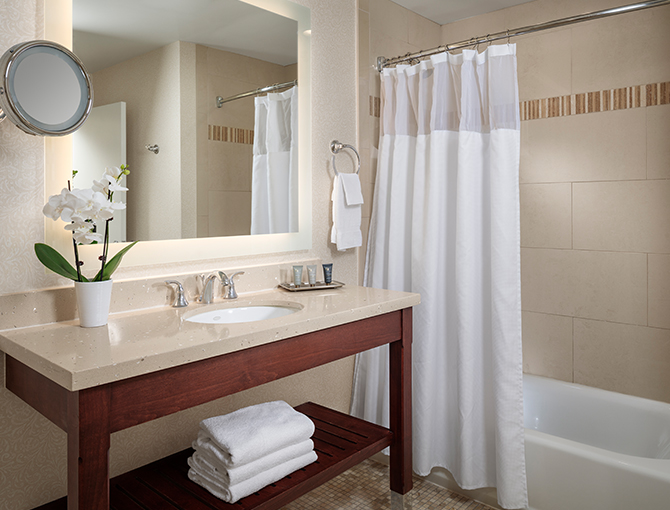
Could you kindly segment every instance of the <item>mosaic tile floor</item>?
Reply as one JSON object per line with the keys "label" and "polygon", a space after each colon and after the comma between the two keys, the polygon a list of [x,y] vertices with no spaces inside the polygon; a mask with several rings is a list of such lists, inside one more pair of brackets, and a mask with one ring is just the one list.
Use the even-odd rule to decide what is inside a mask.
{"label": "mosaic tile floor", "polygon": [[[283,510],[391,510],[388,470],[387,466],[371,460],[367,460],[284,507]],[[488,506],[471,500],[438,486],[415,477],[413,490],[405,497],[405,510],[494,510]]]}

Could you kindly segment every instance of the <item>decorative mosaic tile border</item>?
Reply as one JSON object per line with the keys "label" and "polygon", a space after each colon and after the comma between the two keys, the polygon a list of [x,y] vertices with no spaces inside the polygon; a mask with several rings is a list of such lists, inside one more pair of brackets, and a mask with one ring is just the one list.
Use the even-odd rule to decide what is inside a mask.
{"label": "decorative mosaic tile border", "polygon": [[254,141],[254,131],[252,130],[222,126],[212,125],[208,125],[208,140],[244,144],[249,144],[253,145]]}
{"label": "decorative mosaic tile border", "polygon": [[538,119],[607,111],[670,104],[670,82],[657,83],[620,88],[540,99],[524,101],[520,103],[520,110],[521,120],[534,120]]}
{"label": "decorative mosaic tile border", "polygon": [[[670,104],[670,82],[658,83],[561,96],[520,102],[520,112],[521,120],[531,120],[624,109]],[[369,96],[369,110],[371,116],[380,117],[381,101],[379,97]]]}

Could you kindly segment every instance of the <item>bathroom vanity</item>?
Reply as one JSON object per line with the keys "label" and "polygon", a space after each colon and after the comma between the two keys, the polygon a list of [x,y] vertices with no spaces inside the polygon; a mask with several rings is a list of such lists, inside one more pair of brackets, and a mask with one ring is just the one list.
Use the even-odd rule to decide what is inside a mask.
{"label": "bathroom vanity", "polygon": [[[6,387],[68,433],[68,496],[38,508],[43,509],[93,510],[122,509],[209,509],[238,508],[277,509],[390,445],[390,489],[401,496],[411,490],[411,372],[412,306],[419,303],[419,295],[352,286],[340,289],[289,294],[277,289],[242,297],[233,304],[192,305],[181,309],[163,307],[112,315],[106,327],[84,329],[74,321],[0,332],[0,349],[6,353]],[[319,461],[230,506],[186,478],[188,449],[110,480],[108,459],[111,433],[386,344],[390,345],[390,425],[389,430],[310,402],[297,407],[316,423],[314,439]],[[288,306],[300,309],[295,313],[279,318],[235,324],[197,324],[187,319],[209,309],[245,306]]]}

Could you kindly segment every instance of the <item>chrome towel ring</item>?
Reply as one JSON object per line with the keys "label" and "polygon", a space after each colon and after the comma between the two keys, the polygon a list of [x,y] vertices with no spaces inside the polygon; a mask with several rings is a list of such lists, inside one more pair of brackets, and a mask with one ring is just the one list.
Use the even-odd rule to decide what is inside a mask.
{"label": "chrome towel ring", "polygon": [[361,160],[359,154],[355,148],[351,145],[342,143],[336,140],[332,140],[330,145],[330,149],[333,155],[332,158],[332,166],[334,171],[336,175],[340,175],[338,171],[335,164],[335,155],[345,148],[351,149],[355,154],[357,158],[358,164],[357,169],[355,173],[359,175],[361,164]]}

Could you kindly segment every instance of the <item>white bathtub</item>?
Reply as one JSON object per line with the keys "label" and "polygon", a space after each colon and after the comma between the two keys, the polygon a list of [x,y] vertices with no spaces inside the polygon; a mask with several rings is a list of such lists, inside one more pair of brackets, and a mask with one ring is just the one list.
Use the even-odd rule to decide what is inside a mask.
{"label": "white bathtub", "polygon": [[530,510],[629,510],[670,509],[670,404],[654,401],[536,376],[524,375],[524,407],[526,434],[526,461]]}

